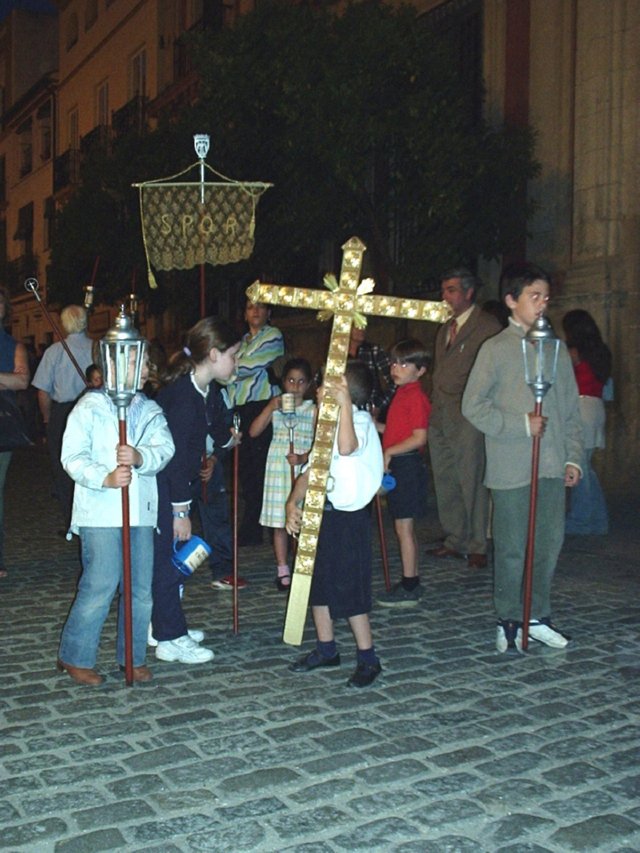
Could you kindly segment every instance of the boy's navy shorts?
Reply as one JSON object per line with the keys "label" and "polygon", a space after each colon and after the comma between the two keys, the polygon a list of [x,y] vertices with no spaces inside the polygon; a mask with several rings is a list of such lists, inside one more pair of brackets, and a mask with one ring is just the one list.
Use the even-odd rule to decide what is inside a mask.
{"label": "boy's navy shorts", "polygon": [[424,518],[427,511],[427,494],[428,476],[425,455],[416,451],[392,457],[389,468],[390,472],[396,479],[396,487],[387,493],[386,498],[389,511],[393,519],[415,518]]}

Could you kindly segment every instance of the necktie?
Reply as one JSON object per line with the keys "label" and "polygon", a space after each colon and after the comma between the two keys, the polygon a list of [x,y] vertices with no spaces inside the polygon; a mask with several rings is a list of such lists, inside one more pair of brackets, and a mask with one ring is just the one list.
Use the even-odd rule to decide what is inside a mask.
{"label": "necktie", "polygon": [[455,318],[450,322],[449,333],[449,338],[447,348],[448,349],[454,344],[458,329],[458,325]]}

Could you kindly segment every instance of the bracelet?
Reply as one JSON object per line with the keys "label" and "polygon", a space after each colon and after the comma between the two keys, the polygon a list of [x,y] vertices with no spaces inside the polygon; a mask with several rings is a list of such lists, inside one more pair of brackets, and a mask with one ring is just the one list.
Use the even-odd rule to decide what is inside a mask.
{"label": "bracelet", "polygon": [[179,519],[188,518],[189,516],[189,511],[173,511],[172,514],[174,518],[181,518]]}

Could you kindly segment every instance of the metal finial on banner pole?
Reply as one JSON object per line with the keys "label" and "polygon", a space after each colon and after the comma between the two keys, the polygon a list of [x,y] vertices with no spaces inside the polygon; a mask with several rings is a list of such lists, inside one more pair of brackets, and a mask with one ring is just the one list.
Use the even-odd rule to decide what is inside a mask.
{"label": "metal finial on banner pole", "polygon": [[194,134],[194,147],[197,155],[200,161],[200,172],[201,194],[201,204],[204,204],[205,176],[205,164],[204,162],[209,150],[210,144],[210,138],[208,134]]}

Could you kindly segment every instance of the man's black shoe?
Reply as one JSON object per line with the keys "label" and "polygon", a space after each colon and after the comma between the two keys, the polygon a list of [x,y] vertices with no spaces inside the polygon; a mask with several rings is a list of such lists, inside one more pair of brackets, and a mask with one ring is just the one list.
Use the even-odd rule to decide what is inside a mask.
{"label": "man's black shoe", "polygon": [[346,683],[348,687],[364,688],[372,684],[382,670],[382,668],[379,662],[372,666],[362,662],[359,662],[354,672]]}
{"label": "man's black shoe", "polygon": [[308,672],[321,667],[339,667],[341,662],[339,653],[330,658],[322,657],[315,648],[313,651],[299,658],[288,666],[290,672]]}

